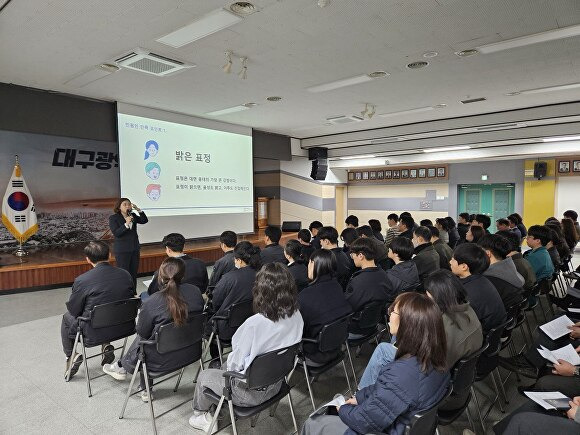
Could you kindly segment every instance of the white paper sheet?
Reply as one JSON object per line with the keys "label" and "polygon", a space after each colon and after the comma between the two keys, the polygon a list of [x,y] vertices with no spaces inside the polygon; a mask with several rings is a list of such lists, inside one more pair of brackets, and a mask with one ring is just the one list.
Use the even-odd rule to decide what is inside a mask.
{"label": "white paper sheet", "polygon": [[523,393],[533,401],[547,410],[557,409],[545,401],[545,399],[562,399],[568,397],[563,394],[559,392],[542,392],[526,391]]}
{"label": "white paper sheet", "polygon": [[568,310],[568,311],[572,313],[580,313],[580,308],[572,308],[570,307],[566,309]]}
{"label": "white paper sheet", "polygon": [[565,314],[545,324],[540,326],[540,328],[550,339],[555,340],[561,337],[570,333],[570,331],[567,327],[575,324]]}
{"label": "white paper sheet", "polygon": [[573,365],[580,365],[580,357],[571,344],[555,350],[551,351],[542,346],[537,349],[541,356],[553,363],[558,365],[557,360],[560,359],[566,361]]}
{"label": "white paper sheet", "polygon": [[144,284],[146,288],[148,288],[152,282],[152,278],[151,280],[144,280],[143,283]]}

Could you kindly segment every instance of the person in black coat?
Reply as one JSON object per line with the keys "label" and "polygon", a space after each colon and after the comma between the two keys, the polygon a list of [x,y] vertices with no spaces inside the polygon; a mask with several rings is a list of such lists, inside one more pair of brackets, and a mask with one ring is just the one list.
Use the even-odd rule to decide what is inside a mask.
{"label": "person in black coat", "polygon": [[298,240],[289,240],[286,244],[284,250],[285,256],[288,262],[287,266],[296,283],[298,292],[301,292],[309,283],[307,267],[301,256],[302,246]]}
{"label": "person in black coat", "polygon": [[395,264],[392,268],[386,271],[388,291],[389,293],[388,302],[392,303],[399,294],[410,291],[416,290],[420,286],[419,276],[416,264],[411,260],[414,253],[413,243],[407,238],[398,236],[394,238],[389,246],[388,256]]}
{"label": "person in black coat", "polygon": [[458,243],[460,239],[460,235],[455,222],[453,218],[449,216],[443,219],[447,222],[449,239],[448,244],[451,249],[454,249],[455,247]]}
{"label": "person in black coat", "polygon": [[344,290],[354,270],[354,264],[351,259],[338,245],[338,232],[334,227],[328,226],[326,227],[322,227],[318,232],[318,237],[320,238],[322,249],[328,250],[334,253],[336,260],[336,278]]}
{"label": "person in black coat", "polygon": [[452,273],[456,275],[461,281],[465,289],[468,301],[475,312],[482,325],[483,336],[485,337],[490,330],[502,324],[506,319],[506,313],[504,305],[500,296],[496,289],[488,279],[482,275],[489,266],[490,262],[488,257],[484,250],[479,246],[473,243],[465,243],[458,246],[454,251],[452,259],[450,263]]}
{"label": "person in black coat", "polygon": [[415,247],[415,255],[413,259],[417,267],[421,284],[418,288],[419,291],[423,291],[423,286],[422,284],[425,278],[432,272],[440,269],[440,258],[430,241],[431,237],[431,232],[427,227],[421,226],[414,230],[413,243]]}
{"label": "person in black coat", "polygon": [[312,235],[311,244],[314,250],[315,249],[321,249],[321,244],[320,239],[318,236],[318,232],[323,226],[323,224],[319,221],[313,221],[309,226],[309,231],[310,231]]}
{"label": "person in black coat", "polygon": [[214,263],[213,269],[208,286],[212,291],[223,275],[235,269],[233,252],[237,242],[237,236],[235,232],[227,230],[220,235],[220,246],[225,255]]}
{"label": "person in black coat", "polygon": [[[91,241],[84,249],[84,254],[87,262],[91,265],[92,269],[78,276],[73,283],[71,296],[66,304],[67,311],[63,316],[61,324],[61,336],[63,348],[67,361],[65,372],[65,379],[70,368],[72,377],[77,371],[83,360],[82,354],[76,354],[71,358],[78,325],[77,317],[88,317],[92,309],[97,305],[128,299],[134,296],[133,280],[127,271],[113,266],[108,263],[109,249],[105,243],[97,241]],[[83,331],[83,335],[93,342],[100,341],[111,335],[111,328],[92,329],[85,323]],[[101,364],[110,363],[115,359],[111,344],[104,344],[101,351],[106,352],[103,356]],[[134,329],[135,325],[133,321],[126,324],[118,325],[114,327],[115,332],[130,334]]]}
{"label": "person in black coat", "polygon": [[466,235],[468,230],[470,226],[470,215],[467,213],[460,213],[459,216],[457,225],[457,229],[460,237],[457,243],[458,244],[465,243],[466,241]]}
{"label": "person in black coat", "polygon": [[[181,282],[185,284],[192,284],[199,288],[202,293],[205,293],[208,285],[208,277],[207,268],[204,262],[183,253],[185,242],[184,236],[178,233],[171,233],[163,238],[162,244],[166,250],[166,254],[170,257],[180,258],[185,263],[185,272]],[[158,271],[155,271],[152,281],[148,288],[147,293],[149,296],[159,291],[158,276]]]}
{"label": "person in black coat", "polygon": [[146,224],[148,221],[147,215],[127,198],[120,198],[117,202],[113,210],[114,214],[109,217],[109,228],[114,237],[113,251],[116,262],[116,266],[126,270],[131,274],[135,288],[139,264],[140,254],[140,245],[137,230],[137,224]]}
{"label": "person in black coat", "polygon": [[368,223],[371,228],[373,232],[374,237],[382,243],[384,244],[385,241],[381,231],[382,231],[382,226],[379,220],[375,219],[372,219],[368,221]]}
{"label": "person in black coat", "polygon": [[309,260],[310,256],[315,249],[312,245],[311,242],[312,237],[310,231],[306,229],[302,229],[298,232],[297,239],[301,246],[301,257],[306,264]]}
{"label": "person in black coat", "polygon": [[445,269],[450,270],[450,266],[449,263],[452,257],[453,251],[448,244],[443,242],[439,237],[440,236],[440,232],[438,228],[433,226],[426,227],[431,231],[431,242],[434,248],[439,256],[440,269]]}
{"label": "person in black coat", "polygon": [[[365,306],[372,302],[379,302],[385,305],[390,296],[387,275],[385,271],[376,265],[375,261],[377,254],[376,245],[371,238],[361,237],[353,242],[350,248],[350,254],[354,261],[355,266],[361,269],[353,274],[347,285],[345,296],[347,301],[355,313],[362,310]],[[349,325],[349,332],[353,334],[365,334],[369,332],[361,329],[355,320]]]}
{"label": "person in black coat", "polygon": [[[335,256],[331,251],[322,249],[314,251],[308,264],[308,276],[311,282],[298,296],[300,311],[304,321],[303,337],[316,339],[323,326],[351,313],[352,309],[346,300],[341,286],[335,277],[337,264]],[[305,343],[303,348],[306,358],[312,363],[321,365],[336,357],[340,349],[324,352],[320,352],[317,345],[312,343]]]}
{"label": "person in black coat", "polygon": [[415,227],[415,222],[413,218],[409,215],[401,215],[399,219],[398,229],[400,233],[399,236],[407,238],[411,240],[413,237],[413,231]]}
{"label": "person in black coat", "polygon": [[274,262],[279,262],[283,264],[287,264],[286,256],[285,258],[284,253],[284,249],[279,244],[282,234],[281,228],[274,226],[268,226],[265,230],[264,241],[266,246],[260,253],[261,260],[263,264]]}
{"label": "person in black coat", "polygon": [[[127,352],[123,358],[111,364],[105,364],[102,371],[118,380],[125,380],[127,373],[133,373],[138,359],[139,345],[142,340],[151,340],[155,338],[155,334],[161,326],[172,322],[178,327],[185,324],[190,315],[198,314],[203,311],[204,302],[199,288],[191,284],[182,283],[185,271],[185,264],[180,258],[169,257],[160,265],[158,278],[160,291],[155,293],[142,304],[136,329],[137,335]],[[167,372],[177,369],[185,362],[189,361],[192,350],[190,347],[163,354],[158,353],[155,347],[149,345],[145,348],[148,370],[154,372]],[[149,400],[145,387],[145,379],[141,373],[141,397],[144,402]]]}

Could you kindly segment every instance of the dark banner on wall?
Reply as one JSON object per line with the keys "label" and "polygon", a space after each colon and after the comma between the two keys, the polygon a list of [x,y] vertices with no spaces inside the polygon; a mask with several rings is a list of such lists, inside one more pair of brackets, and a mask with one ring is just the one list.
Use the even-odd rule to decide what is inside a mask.
{"label": "dark banner on wall", "polygon": [[[14,167],[14,155],[18,155],[25,180],[34,199],[38,219],[39,231],[27,241],[26,245],[46,245],[77,242],[110,238],[108,230],[108,219],[115,201],[119,196],[118,148],[116,143],[63,137],[4,131],[0,131],[0,192],[3,196]],[[16,246],[16,241],[3,225],[0,225],[0,249]]]}

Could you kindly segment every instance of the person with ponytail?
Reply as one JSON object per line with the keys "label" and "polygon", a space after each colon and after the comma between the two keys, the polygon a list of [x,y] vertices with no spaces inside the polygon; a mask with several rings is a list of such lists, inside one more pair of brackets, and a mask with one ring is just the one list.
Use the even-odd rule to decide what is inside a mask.
{"label": "person with ponytail", "polygon": [[288,262],[287,266],[294,279],[297,286],[298,292],[301,292],[309,283],[307,267],[302,258],[302,246],[298,240],[289,240],[284,247],[284,254]]}
{"label": "person with ponytail", "polygon": [[[260,248],[253,246],[249,241],[242,241],[237,244],[234,249],[234,259],[235,269],[225,274],[220,280],[212,292],[212,298],[207,310],[208,314],[221,316],[226,315],[232,304],[252,300],[252,290],[256,278],[256,274],[261,266]],[[219,319],[218,324],[219,338],[230,339],[237,329],[227,326],[227,321]],[[219,354],[216,344],[211,342],[210,351],[212,358],[217,358]],[[212,327],[212,322],[211,318],[205,334],[209,337]],[[213,360],[210,367],[216,365]]]}
{"label": "person with ponytail", "polygon": [[[178,257],[169,257],[164,260],[159,269],[158,278],[159,291],[153,294],[142,303],[136,328],[137,336],[123,358],[111,364],[105,364],[102,369],[105,373],[118,380],[125,380],[128,372],[132,374],[137,364],[140,340],[152,340],[160,326],[173,322],[178,327],[184,325],[191,315],[203,312],[204,303],[200,289],[195,285],[182,283],[185,271],[185,263]],[[189,360],[191,352],[191,348],[186,348],[173,352],[161,355],[150,345],[147,349],[147,364],[150,371],[157,372],[167,372],[181,366],[181,362]],[[145,387],[144,378],[141,373],[141,397],[144,402],[149,400]]]}

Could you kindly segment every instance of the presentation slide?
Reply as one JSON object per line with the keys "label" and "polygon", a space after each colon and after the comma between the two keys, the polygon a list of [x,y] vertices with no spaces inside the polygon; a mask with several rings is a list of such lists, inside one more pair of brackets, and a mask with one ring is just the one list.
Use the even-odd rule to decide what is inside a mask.
{"label": "presentation slide", "polygon": [[126,197],[145,211],[150,220],[148,224],[139,227],[141,243],[158,242],[169,232],[181,232],[187,238],[208,237],[218,235],[227,228],[239,232],[251,232],[253,228],[253,187],[252,136],[153,118],[118,112],[119,157],[121,197]]}

